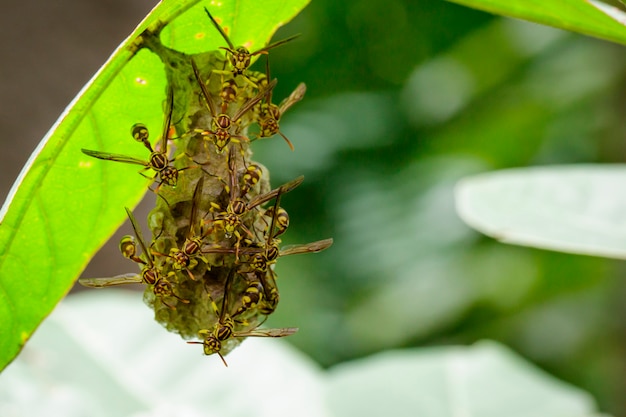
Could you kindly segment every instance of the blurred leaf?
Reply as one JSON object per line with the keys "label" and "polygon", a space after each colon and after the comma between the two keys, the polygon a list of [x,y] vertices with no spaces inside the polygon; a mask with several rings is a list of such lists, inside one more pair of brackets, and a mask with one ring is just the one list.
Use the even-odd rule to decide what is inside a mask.
{"label": "blurred leaf", "polygon": [[531,21],[619,43],[626,44],[626,28],[624,24],[626,20],[626,14],[599,1],[589,0],[553,0],[549,1],[537,0],[448,0],[452,2],[493,13]]}
{"label": "blurred leaf", "polygon": [[92,291],[68,296],[40,327],[19,357],[7,367],[0,380],[0,414],[4,417],[27,415],[111,417],[116,416],[233,416],[252,415],[259,417],[293,416],[316,417],[328,415],[324,406],[321,368],[287,344],[276,339],[251,338],[226,357],[228,367],[224,366],[217,355],[204,357],[201,346],[187,344],[176,335],[165,332],[153,318],[153,312],[143,305],[141,293],[118,289]]}
{"label": "blurred leaf", "polygon": [[[451,49],[416,68],[403,93],[407,114],[415,126],[437,126],[421,139],[442,154],[459,151],[482,158],[493,167],[521,166],[531,163],[572,163],[592,160],[598,157],[600,143],[595,139],[606,130],[606,124],[598,121],[610,117],[611,110],[597,101],[606,98],[607,92],[617,90],[624,70],[623,60],[615,59],[615,46],[588,38],[568,36],[563,32],[533,24],[505,19],[497,19],[468,35]],[[432,112],[443,111],[436,118]],[[428,110],[423,110],[431,103],[435,104]]]}
{"label": "blurred leaf", "polygon": [[594,401],[589,395],[582,391],[558,381],[527,363],[502,346],[491,342],[481,342],[469,348],[433,348],[410,351],[384,353],[367,359],[341,365],[331,370],[331,383],[328,389],[330,406],[337,416],[356,415],[363,417],[383,415],[433,417],[456,416],[499,417],[521,417],[558,416],[579,417],[596,415]]}
{"label": "blurred leaf", "polygon": [[[554,55],[555,46],[566,39],[568,34],[559,30],[523,21],[508,19],[492,19],[490,22],[467,34],[449,49],[416,67],[407,81],[402,93],[403,107],[412,124],[417,127],[429,126],[450,122],[453,117],[473,106],[479,104],[482,96],[491,94],[503,84],[512,81],[520,81],[520,69],[530,62],[539,60],[543,54]],[[487,43],[490,48],[484,48]]]}
{"label": "blurred leaf", "polygon": [[[477,308],[489,309],[492,316],[496,317],[495,312],[514,311],[527,299],[531,290],[537,286],[539,277],[533,263],[534,259],[518,248],[494,245],[482,248],[464,246],[456,250],[449,248],[429,257],[417,256],[415,264],[405,275],[383,283],[353,304],[348,312],[343,316],[352,338],[357,339],[354,348],[357,354],[365,354],[397,346],[402,346],[420,341],[430,341],[433,335],[439,335],[446,331],[459,331],[455,327]],[[411,294],[411,303],[397,303],[407,295]],[[501,274],[504,269],[508,274]],[[482,324],[487,325],[484,319]]]}
{"label": "blurred leaf", "polygon": [[546,416],[591,417],[595,409],[594,401],[588,394],[552,378],[523,360],[501,345],[485,341],[472,347],[433,348],[388,352],[335,367],[325,372],[282,340],[250,339],[226,358],[230,366],[226,369],[217,356],[204,357],[199,346],[185,344],[176,336],[165,332],[151,319],[151,312],[141,304],[141,294],[109,289],[98,294],[84,293],[68,297],[42,326],[19,358],[7,368],[0,382],[0,415],[7,416],[46,414],[52,416],[145,416],[149,415],[228,416],[249,415],[252,409],[256,417],[306,416],[317,417],[358,415],[362,417],[386,415],[400,416],[447,417],[452,415],[530,417]]}
{"label": "blurred leaf", "polygon": [[622,165],[575,165],[567,166],[515,169],[479,175],[461,180],[456,189],[457,211],[465,222],[476,229],[503,242],[573,253],[601,256],[622,259],[626,258],[626,193],[622,192],[626,178],[626,167]]}
{"label": "blurred leaf", "polygon": [[162,1],[118,49],[69,106],[39,145],[22,171],[0,213],[0,322],[4,323],[0,332],[0,370],[15,356],[37,326],[69,289],[91,257],[125,219],[124,206],[134,207],[146,191],[147,181],[137,173],[139,166],[135,165],[97,161],[82,154],[79,149],[86,148],[133,156],[144,161],[148,156],[146,149],[132,140],[129,131],[133,124],[141,121],[146,124],[156,140],[162,127],[166,82],[164,66],[159,57],[146,49],[136,50],[134,42],[144,29],[170,21],[162,34],[162,42],[171,48],[188,53],[213,50],[225,43],[204,13],[203,6],[210,6],[223,24],[231,29],[233,43],[260,46],[269,40],[274,32],[305,6],[308,0],[291,0],[288,7],[280,0],[258,2],[251,0],[226,2],[218,7],[211,6],[212,2],[195,0],[177,1]]}
{"label": "blurred leaf", "polygon": [[[305,174],[308,181],[331,167],[334,162],[336,153],[362,150],[382,145],[380,138],[392,138],[403,124],[399,119],[394,97],[388,94],[363,92],[361,93],[339,93],[326,98],[299,104],[281,119],[281,128],[293,142],[297,155],[306,155],[306,158],[291,158],[292,150],[277,141],[268,142],[266,146],[260,147],[256,150],[256,155],[269,167],[276,166],[272,176],[279,181],[286,181],[298,175]],[[360,120],[355,125],[354,120]]]}

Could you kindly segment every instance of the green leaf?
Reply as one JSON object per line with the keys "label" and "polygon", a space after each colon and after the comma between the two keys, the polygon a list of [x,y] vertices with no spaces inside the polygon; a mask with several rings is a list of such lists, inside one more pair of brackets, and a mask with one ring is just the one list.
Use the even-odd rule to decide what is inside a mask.
{"label": "green leaf", "polygon": [[141,39],[137,37],[146,30],[153,32],[167,23],[161,34],[161,42],[170,48],[187,53],[197,53],[213,50],[225,43],[204,12],[203,7],[209,7],[224,26],[230,28],[231,39],[236,44],[246,44],[254,50],[266,44],[278,28],[287,22],[307,4],[308,0],[272,0],[260,2],[255,0],[225,1],[218,7],[209,1],[189,0],[167,0],[160,3],[117,50],[75,99],[42,141],[23,169],[0,213],[0,333],[0,370],[12,360],[41,321],[70,289],[74,281],[93,255],[125,219],[124,207],[134,207],[145,193],[149,182],[137,173],[142,166],[96,160],[80,153],[81,148],[121,154],[144,160],[148,158],[148,151],[130,137],[130,127],[138,121],[146,124],[154,140],[159,136],[164,116],[164,105],[167,79],[162,58],[147,49],[137,49]]}
{"label": "green leaf", "polygon": [[597,415],[595,402],[589,394],[555,379],[527,362],[503,346],[492,342],[481,342],[469,347],[437,347],[391,351],[343,364],[326,371],[282,340],[263,338],[250,338],[226,357],[227,369],[216,355],[204,357],[200,346],[187,344],[163,331],[152,319],[152,313],[141,304],[141,294],[116,289],[96,293],[83,293],[68,297],[41,327],[21,357],[8,367],[0,382],[0,411],[3,404],[19,409],[25,415],[41,415],[46,409],[63,410],[63,415],[114,416],[144,415],[229,416],[249,415],[278,417],[383,416],[447,417],[452,416],[501,417],[590,417]]}
{"label": "green leaf", "polygon": [[465,222],[476,229],[499,240],[509,243],[566,252],[626,259],[626,231],[624,224],[626,209],[626,193],[623,188],[626,181],[626,165],[575,165],[567,166],[515,169],[479,175],[462,180],[455,189],[457,212]]}
{"label": "green leaf", "polygon": [[542,0],[447,0],[455,3],[497,14],[531,21],[619,43],[626,44],[626,28],[623,23],[626,22],[626,14],[622,11],[607,5],[599,1],[589,0],[552,0],[548,1]]}

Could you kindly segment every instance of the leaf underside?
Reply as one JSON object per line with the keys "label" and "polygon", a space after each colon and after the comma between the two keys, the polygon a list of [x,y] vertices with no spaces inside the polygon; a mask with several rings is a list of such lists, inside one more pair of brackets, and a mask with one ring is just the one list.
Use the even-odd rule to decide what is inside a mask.
{"label": "leaf underside", "polygon": [[447,0],[456,3],[496,14],[517,18],[583,34],[626,45],[626,16],[624,12],[599,1],[589,0],[552,0],[548,1],[542,0]]}
{"label": "leaf underside", "polygon": [[475,229],[504,242],[521,245],[572,253],[626,259],[626,231],[623,214],[626,210],[626,193],[620,191],[626,181],[626,165],[597,165],[585,164],[579,165],[505,170],[466,178],[459,183],[456,190],[457,211],[463,220]]}

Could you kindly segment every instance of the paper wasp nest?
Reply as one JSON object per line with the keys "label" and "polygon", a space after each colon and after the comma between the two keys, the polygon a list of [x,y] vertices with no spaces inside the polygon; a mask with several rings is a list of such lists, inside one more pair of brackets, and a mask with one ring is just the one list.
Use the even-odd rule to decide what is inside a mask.
{"label": "paper wasp nest", "polygon": [[305,86],[301,83],[290,96],[277,105],[272,102],[272,91],[277,81],[270,78],[268,63],[265,73],[248,70],[250,58],[286,41],[281,41],[255,52],[233,46],[226,35],[208,12],[211,20],[228,45],[226,52],[216,51],[191,56],[168,49],[161,44],[157,33],[146,31],[133,46],[147,47],[159,56],[164,63],[168,81],[164,111],[163,129],[155,145],[146,127],[139,123],[131,127],[132,137],[150,150],[150,158],[144,161],[122,155],[83,149],[84,153],[99,159],[138,164],[154,174],[153,190],[157,195],[156,205],[147,218],[152,237],[149,241],[141,235],[141,227],[128,209],[128,215],[135,230],[135,236],[125,236],[120,244],[122,254],[139,265],[141,272],[108,279],[80,279],[85,286],[98,287],[134,282],[146,283],[144,301],[155,310],[155,317],[164,327],[186,339],[199,338],[206,354],[216,353],[222,357],[247,336],[280,337],[296,333],[296,328],[264,329],[257,326],[278,307],[279,295],[273,266],[281,256],[317,252],[332,245],[331,239],[279,249],[280,237],[289,226],[289,216],[280,206],[280,199],[303,181],[302,176],[275,188],[271,188],[267,169],[252,160],[251,142],[279,134],[293,150],[291,142],[280,132],[279,121],[282,114],[304,96]]}

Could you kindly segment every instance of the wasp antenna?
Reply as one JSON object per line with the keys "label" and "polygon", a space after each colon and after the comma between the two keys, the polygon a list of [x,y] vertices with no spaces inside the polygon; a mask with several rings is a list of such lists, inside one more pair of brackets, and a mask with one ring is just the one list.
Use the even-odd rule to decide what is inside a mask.
{"label": "wasp antenna", "polygon": [[204,9],[206,13],[214,25],[228,45],[231,50],[234,50],[235,48],[231,41],[222,28],[217,22],[205,6]]}
{"label": "wasp antenna", "polygon": [[169,85],[168,92],[166,108],[166,116],[164,120],[161,142],[161,147],[160,151],[167,155],[167,143],[169,135],[174,104],[174,93],[173,88]]}
{"label": "wasp antenna", "polygon": [[295,150],[293,145],[291,141],[281,132],[279,130],[279,135],[286,141],[292,152],[293,151]]}
{"label": "wasp antenna", "polygon": [[225,360],[224,356],[219,352],[217,352],[217,353],[226,367],[228,367],[228,365],[226,361]]}

